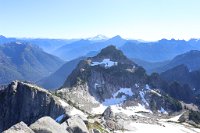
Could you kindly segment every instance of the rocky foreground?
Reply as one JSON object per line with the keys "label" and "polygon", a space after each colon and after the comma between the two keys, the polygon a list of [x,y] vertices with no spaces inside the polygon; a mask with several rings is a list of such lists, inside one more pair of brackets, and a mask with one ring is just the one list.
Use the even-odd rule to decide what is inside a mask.
{"label": "rocky foreground", "polygon": [[133,133],[133,132],[137,133],[152,132],[156,133],[163,132],[167,132],[186,133],[184,132],[191,133],[199,133],[200,129],[196,128],[193,126],[184,122],[180,123],[181,120],[184,113],[184,111],[182,114],[167,119],[167,118],[163,119],[157,116],[154,116],[154,118],[150,118],[150,114],[137,113],[137,115],[132,116],[134,115],[128,116],[127,114],[119,113],[118,113],[110,108],[108,108],[101,116],[82,118],[84,117],[80,115],[76,115],[69,117],[71,118],[62,117],[59,121],[59,122],[51,118],[46,116],[41,118],[29,126],[28,126],[23,122],[18,123],[11,127],[7,130],[2,133],[107,133],[111,132],[118,133]]}
{"label": "rocky foreground", "polygon": [[[200,132],[195,123],[188,120],[188,111],[181,112],[173,116],[166,115],[160,114],[154,114],[146,110],[142,110],[142,107],[134,108],[128,108],[130,107],[123,108],[119,106],[110,106],[101,114],[89,114],[74,107],[54,94],[32,84],[23,82],[15,81],[10,84],[7,88],[1,91],[1,106],[1,112],[7,105],[7,109],[1,113],[1,130],[4,133],[66,133],[90,133],[127,132],[146,132],[151,130],[151,132],[170,131],[181,133],[183,132],[196,133]],[[6,91],[6,95],[3,98],[2,96]],[[8,129],[4,131],[4,129]]]}

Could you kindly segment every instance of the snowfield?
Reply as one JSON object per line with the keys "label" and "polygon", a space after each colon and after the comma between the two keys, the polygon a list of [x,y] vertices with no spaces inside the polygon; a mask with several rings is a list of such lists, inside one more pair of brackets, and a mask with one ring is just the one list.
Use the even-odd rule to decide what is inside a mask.
{"label": "snowfield", "polygon": [[[121,107],[119,106],[121,105],[114,105],[110,106],[113,112],[116,113],[122,113],[128,115],[126,116],[136,115],[140,115],[136,112],[143,112],[152,113],[152,111],[145,108],[146,107],[138,103],[138,106],[125,107],[127,108],[125,109]],[[102,114],[108,106],[107,106],[100,104],[101,105],[97,107],[92,109],[92,113],[95,114]]]}
{"label": "snowfield", "polygon": [[124,96],[122,96],[119,98],[113,97],[115,98],[105,99],[104,102],[102,104],[106,106],[114,105],[119,104],[126,100],[126,96],[122,95]]}
{"label": "snowfield", "polygon": [[115,113],[122,113],[128,115],[126,116],[137,115],[139,116],[146,117],[138,113],[136,113],[141,111],[142,112],[152,113],[153,112],[147,109],[143,106],[140,104],[138,104],[138,106],[125,107],[127,108],[125,109],[119,106],[111,106],[111,110]]}
{"label": "snowfield", "polygon": [[[132,92],[131,88],[120,88],[120,90],[119,90],[115,93],[114,93],[112,98],[108,99],[105,99],[105,100],[102,104],[106,106],[114,105],[122,103],[127,99],[127,96],[125,95],[132,96],[133,96],[133,92]],[[122,94],[122,96],[120,97],[116,97],[120,94]]]}
{"label": "snowfield", "polygon": [[176,122],[180,122],[178,121],[179,119],[185,112],[182,112],[182,113],[176,116],[172,117],[168,119],[162,119],[159,121],[168,122],[166,121]]}
{"label": "snowfield", "polygon": [[114,62],[109,59],[103,59],[103,61],[101,62],[93,62],[92,61],[91,66],[102,65],[106,66],[104,67],[106,68],[113,67],[111,66],[115,66],[119,63],[118,62]]}
{"label": "snowfield", "polygon": [[[178,122],[179,117],[183,114],[181,114],[168,119],[158,119],[159,124],[153,124],[141,123],[137,123],[133,121],[124,121],[123,126],[124,124],[124,130],[122,131],[114,131],[114,133],[200,133],[200,129],[196,128],[193,127],[187,124],[182,124],[170,122],[167,121],[171,121]],[[148,117],[140,113],[136,113],[141,111],[146,112],[152,113],[151,111],[146,109],[145,107],[140,104],[138,104],[138,106],[127,107],[126,109],[123,108],[119,105],[115,105],[111,106],[111,111],[112,109],[113,113],[122,113],[128,116],[135,115],[135,116],[144,117],[148,118]],[[93,110],[93,114],[94,112],[99,114],[103,113],[107,106],[101,105],[97,108],[94,108]]]}
{"label": "snowfield", "polygon": [[161,124],[164,126],[150,124],[138,123],[133,122],[131,123],[126,125],[128,126],[124,127],[125,129],[125,131],[116,131],[113,133],[200,133],[200,129],[195,128],[186,126],[184,125],[173,123],[169,123],[165,122]]}
{"label": "snowfield", "polygon": [[93,108],[92,109],[91,113],[94,114],[101,114],[105,111],[108,106],[105,106],[101,104],[97,107]]}

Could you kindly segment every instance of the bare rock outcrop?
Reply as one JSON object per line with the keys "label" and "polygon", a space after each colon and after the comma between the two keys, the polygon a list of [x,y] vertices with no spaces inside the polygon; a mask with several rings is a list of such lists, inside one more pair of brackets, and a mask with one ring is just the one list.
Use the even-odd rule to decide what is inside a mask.
{"label": "bare rock outcrop", "polygon": [[55,118],[65,113],[67,109],[61,103],[59,98],[53,95],[46,90],[29,83],[16,81],[13,81],[8,87],[3,90],[0,91],[0,121],[0,132],[1,132],[9,128],[13,125],[22,121],[28,125],[32,124],[34,122],[40,118],[44,116],[49,116],[53,118]]}

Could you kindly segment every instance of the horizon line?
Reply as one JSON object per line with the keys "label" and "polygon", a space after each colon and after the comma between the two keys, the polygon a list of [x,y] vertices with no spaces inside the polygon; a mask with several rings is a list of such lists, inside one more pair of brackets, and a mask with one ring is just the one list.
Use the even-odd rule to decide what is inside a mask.
{"label": "horizon line", "polygon": [[9,38],[24,39],[47,39],[51,40],[49,39],[56,40],[82,40],[80,39],[86,40],[96,37],[100,35],[104,36],[108,39],[101,39],[103,40],[107,40],[118,36],[122,38],[122,39],[129,40],[143,41],[146,42],[154,42],[166,39],[167,40],[177,40],[175,41],[181,40],[188,41],[193,39],[198,40],[200,40],[200,36],[199,38],[194,37],[188,38],[190,39],[180,38],[168,38],[164,37],[159,39],[153,40],[147,40],[139,38],[139,39],[127,37],[122,37],[121,35],[107,36],[103,34],[98,34],[94,36],[86,37],[78,37],[66,38],[62,37],[64,38],[50,37],[30,37],[26,36],[25,38],[25,36],[21,37],[13,36],[7,36],[0,34],[0,38],[2,35],[2,37]]}

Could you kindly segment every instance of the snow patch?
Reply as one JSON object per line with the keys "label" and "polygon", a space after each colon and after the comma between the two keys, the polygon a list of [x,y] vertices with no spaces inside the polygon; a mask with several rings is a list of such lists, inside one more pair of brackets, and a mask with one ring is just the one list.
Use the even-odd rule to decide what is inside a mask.
{"label": "snow patch", "polygon": [[135,86],[137,88],[139,88],[139,84],[136,83]]}
{"label": "snow patch", "polygon": [[156,94],[161,97],[161,94],[160,94],[154,90],[152,88],[151,90],[148,84],[146,84],[145,88],[151,92],[155,94]]}
{"label": "snow patch", "polygon": [[[138,103],[138,106],[130,106],[125,108],[125,109],[121,107],[119,106],[121,105],[114,105],[110,106],[113,112],[116,113],[122,113],[127,115],[128,116],[135,115],[143,117],[146,117],[142,115],[137,112],[143,112],[152,113],[152,111],[145,108],[146,107]],[[101,104],[97,107],[92,109],[92,113],[95,114],[101,114],[105,111],[108,106],[106,106]]]}
{"label": "snow patch", "polygon": [[160,98],[162,95],[157,92],[153,90],[150,91],[155,94],[157,94]]}
{"label": "snow patch", "polygon": [[66,102],[60,99],[59,100],[59,101],[63,107],[67,107],[68,105]]}
{"label": "snow patch", "polygon": [[94,87],[96,90],[98,86],[101,86],[97,83],[96,84],[95,82]]}
{"label": "snow patch", "polygon": [[164,114],[168,114],[168,113],[162,106],[160,110],[157,111],[160,113]]}
{"label": "snow patch", "polygon": [[145,103],[148,107],[149,105],[149,104],[144,97],[145,95],[143,91],[139,91],[139,93],[143,103]]}
{"label": "snow patch", "polygon": [[148,90],[151,90],[148,84],[147,83],[145,88]]}
{"label": "snow patch", "polygon": [[94,41],[107,40],[108,38],[106,36],[102,35],[97,35],[97,36],[89,38],[88,39],[88,40]]}
{"label": "snow patch", "polygon": [[162,126],[154,124],[148,124],[132,122],[130,123],[124,124],[124,127],[125,131],[115,131],[115,133],[163,133],[161,132],[166,133],[199,133],[200,131],[200,129],[192,127],[188,127],[181,124],[171,123],[166,123],[168,122],[160,123],[164,126]]}
{"label": "snow patch", "polygon": [[123,95],[121,98],[115,98],[105,99],[103,103],[102,104],[106,106],[114,105],[119,104],[126,100],[126,96]]}
{"label": "snow patch", "polygon": [[[105,99],[103,103],[102,104],[106,106],[114,105],[122,103],[127,99],[126,95],[131,96],[133,96],[133,91],[132,93],[131,88],[121,88],[121,89],[117,91],[117,92],[113,94],[113,97],[109,99]],[[117,97],[119,93],[123,93],[123,95],[119,98]]]}
{"label": "snow patch", "polygon": [[19,44],[23,44],[20,42],[16,42],[16,44],[21,45]]}
{"label": "snow patch", "polygon": [[113,96],[116,97],[119,93],[123,93],[129,96],[133,96],[133,92],[132,92],[131,88],[122,88],[116,92]]}
{"label": "snow patch", "polygon": [[110,67],[115,66],[119,63],[118,62],[114,62],[109,59],[103,59],[103,61],[101,62],[93,62],[92,61],[91,66],[102,65],[104,65],[105,68],[109,68]]}
{"label": "snow patch", "polygon": [[111,106],[112,111],[115,113],[122,113],[128,115],[126,116],[136,115],[144,117],[143,115],[136,113],[139,112],[144,112],[151,113],[153,112],[149,110],[144,107],[143,105],[139,104],[137,105],[139,106],[134,106],[126,107],[125,109],[121,107],[116,105],[117,106]]}
{"label": "snow patch", "polygon": [[97,107],[93,108],[92,109],[92,114],[101,114],[105,111],[108,106],[105,106],[101,104]]}
{"label": "snow patch", "polygon": [[168,119],[161,119],[161,121],[169,121],[176,122],[180,122],[178,121],[179,119],[185,112],[182,112],[182,113],[178,115]]}
{"label": "snow patch", "polygon": [[135,112],[145,112],[152,113],[152,111],[145,108],[145,106],[138,103],[138,106],[135,106],[127,107],[127,109],[131,109]]}
{"label": "snow patch", "polygon": [[[142,112],[151,113],[152,115],[152,111],[145,108],[145,106],[138,103],[138,106],[130,106],[125,108],[125,109],[121,107],[120,106],[119,104],[113,105],[110,106],[113,112],[116,113],[122,113],[127,115],[128,116],[135,115],[143,117],[146,117],[144,116],[143,115],[138,113],[138,112]],[[106,106],[101,104],[97,107],[92,109],[92,113],[95,114],[101,114],[105,111],[108,106]]]}

